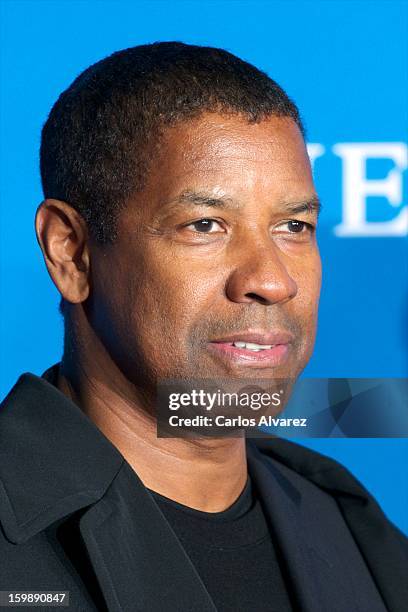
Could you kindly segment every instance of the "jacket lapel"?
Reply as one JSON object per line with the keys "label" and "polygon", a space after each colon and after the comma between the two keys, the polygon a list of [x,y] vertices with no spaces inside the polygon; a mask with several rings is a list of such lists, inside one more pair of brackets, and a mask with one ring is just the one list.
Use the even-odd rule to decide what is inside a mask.
{"label": "jacket lapel", "polygon": [[[325,522],[329,519],[322,513],[321,529],[318,521],[310,521],[303,507],[301,491],[288,478],[277,463],[262,455],[253,443],[248,443],[248,466],[255,485],[259,492],[266,515],[269,519],[272,535],[280,551],[291,594],[301,612],[316,612],[316,610],[330,610],[334,612],[348,612],[352,610],[356,612],[385,612],[385,607],[367,572],[347,554],[347,548],[327,540]],[[361,593],[356,600],[356,591],[361,587]],[[317,507],[315,512],[321,512],[321,508]]]}
{"label": "jacket lapel", "polygon": [[146,611],[153,612],[178,612],[182,610],[198,612],[216,612],[216,608],[191,562],[153,498],[129,466],[125,463],[104,497],[81,517],[80,530],[92,564],[110,612]]}
{"label": "jacket lapel", "polygon": [[[271,436],[256,441],[256,446],[264,453],[274,459],[274,466],[278,463],[289,468],[331,495],[336,501],[346,524],[356,543],[374,579],[388,610],[392,612],[399,612],[408,608],[408,539],[386,517],[377,502],[363,486],[344,466],[330,458],[312,451],[298,444]],[[344,559],[344,567],[348,570],[348,559]]]}
{"label": "jacket lapel", "polygon": [[314,583],[314,573],[313,563],[307,551],[302,535],[302,527],[299,520],[299,513],[296,505],[300,503],[300,496],[296,489],[276,470],[272,470],[261,457],[259,451],[252,445],[248,443],[248,466],[254,485],[259,492],[265,512],[273,532],[272,536],[283,558],[285,574],[289,579],[291,590],[290,595],[303,612],[314,612],[318,609],[324,610],[319,592]]}

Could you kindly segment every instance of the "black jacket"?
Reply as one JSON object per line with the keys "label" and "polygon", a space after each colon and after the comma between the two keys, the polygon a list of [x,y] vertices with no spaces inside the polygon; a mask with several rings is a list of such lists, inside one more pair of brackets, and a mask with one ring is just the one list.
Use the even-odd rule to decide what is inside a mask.
{"label": "black jacket", "polygon": [[[44,378],[24,373],[0,407],[0,590],[70,591],[69,611],[103,610],[127,612],[215,612],[215,608],[198,574],[152,496],[122,456],[80,409]],[[288,441],[273,438],[247,441],[248,466],[260,495],[282,558],[294,607],[305,612],[401,612],[408,609],[408,540],[384,515],[374,499],[344,467],[332,460]]]}

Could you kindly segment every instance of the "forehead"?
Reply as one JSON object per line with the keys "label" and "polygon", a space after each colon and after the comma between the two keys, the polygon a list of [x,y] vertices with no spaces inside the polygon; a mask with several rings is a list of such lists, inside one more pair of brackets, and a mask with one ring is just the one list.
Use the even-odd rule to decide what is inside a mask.
{"label": "forehead", "polygon": [[225,116],[214,113],[207,113],[195,119],[181,123],[167,130],[162,141],[162,146],[166,149],[176,147],[185,160],[190,159],[197,163],[204,163],[208,160],[238,156],[247,160],[270,161],[274,158],[287,155],[290,148],[304,148],[303,138],[297,125],[290,119],[286,117],[269,117],[257,123],[251,123],[244,117],[240,115],[233,115]]}
{"label": "forehead", "polygon": [[291,119],[284,117],[270,117],[257,123],[249,123],[245,117],[237,116],[225,116],[209,113],[192,120],[181,123],[165,130],[149,173],[148,184],[157,188],[165,195],[179,188],[202,187],[221,190],[228,189],[236,192],[251,189],[265,189],[279,196],[295,197],[313,189],[313,184],[307,150],[301,133],[298,127]]}

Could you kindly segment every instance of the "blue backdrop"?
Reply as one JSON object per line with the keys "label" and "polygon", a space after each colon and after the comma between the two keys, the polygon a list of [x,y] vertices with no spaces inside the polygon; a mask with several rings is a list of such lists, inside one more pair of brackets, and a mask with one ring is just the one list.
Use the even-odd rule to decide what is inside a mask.
{"label": "blue backdrop", "polygon": [[[406,178],[407,155],[406,138],[408,92],[406,58],[408,3],[392,1],[233,1],[159,1],[139,2],[6,0],[1,3],[1,163],[1,356],[0,396],[4,395],[22,371],[40,373],[61,356],[62,324],[57,310],[58,296],[46,272],[34,234],[33,217],[41,196],[38,166],[40,128],[59,93],[89,64],[120,48],[158,40],[172,40],[222,46],[270,73],[299,104],[306,124],[317,186],[324,205],[319,233],[324,270],[319,329],[315,353],[304,375],[320,377],[393,377],[408,376],[408,340],[407,317],[408,273]],[[373,492],[390,518],[408,533],[408,440],[330,439],[301,442],[341,460]]]}

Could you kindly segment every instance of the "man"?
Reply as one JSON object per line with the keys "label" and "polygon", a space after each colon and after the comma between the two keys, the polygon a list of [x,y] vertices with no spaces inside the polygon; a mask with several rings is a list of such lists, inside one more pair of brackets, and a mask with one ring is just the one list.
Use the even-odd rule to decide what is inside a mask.
{"label": "man", "polygon": [[155,403],[159,382],[171,379],[296,380],[310,358],[314,343],[321,275],[315,232],[319,208],[297,108],[278,85],[265,74],[223,50],[172,43],[160,43],[122,50],[86,69],[58,99],[43,129],[41,148],[41,172],[45,199],[37,211],[36,230],[47,268],[62,297],[65,337],[63,360],[40,377],[23,374],[4,402],[0,413],[1,457],[0,466],[1,590],[9,592],[69,592],[70,610],[148,611],[273,610],[399,612],[407,607],[407,540],[386,518],[366,490],[339,463],[280,439],[251,440],[241,436],[158,437]]}

